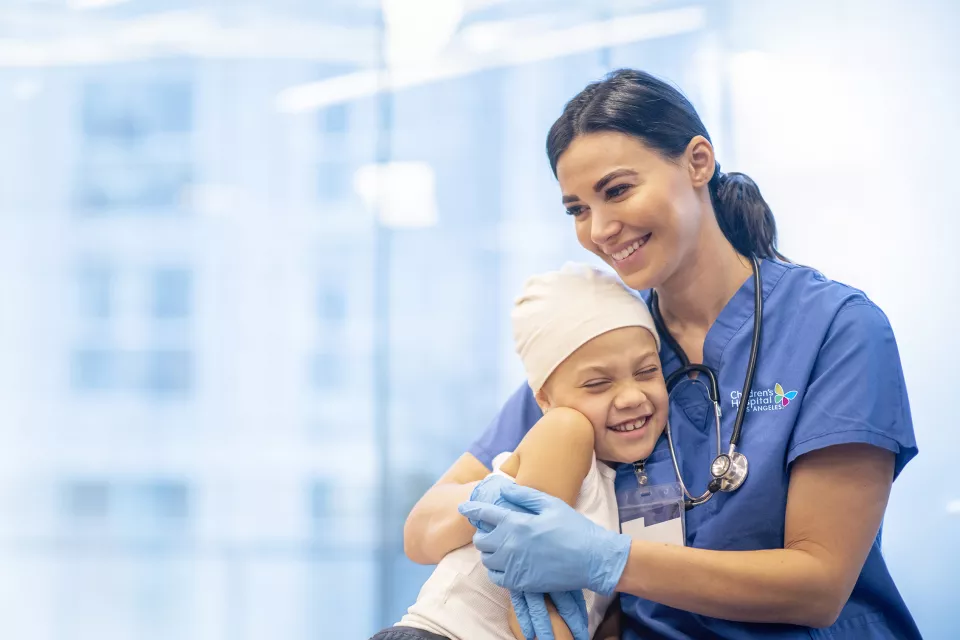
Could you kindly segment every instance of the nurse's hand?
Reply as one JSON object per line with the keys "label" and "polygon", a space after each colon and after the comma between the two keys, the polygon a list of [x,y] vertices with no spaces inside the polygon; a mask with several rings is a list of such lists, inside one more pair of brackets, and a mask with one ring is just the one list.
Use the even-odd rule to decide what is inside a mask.
{"label": "nurse's hand", "polygon": [[[516,617],[524,636],[529,639],[554,640],[551,620],[545,602],[544,593],[526,592],[511,590],[510,595]],[[568,592],[554,592],[549,594],[552,602],[569,629],[575,640],[589,640],[589,622],[582,590],[573,590]],[[476,486],[471,494],[469,504],[485,503],[524,513],[531,513],[524,508],[508,501],[502,497],[502,488],[516,484],[514,480],[495,474],[487,477]],[[481,532],[489,532],[494,529],[481,521],[465,514],[473,526]]]}
{"label": "nurse's hand", "polygon": [[[526,640],[555,640],[552,621],[545,600],[545,594],[532,592],[510,591],[511,601],[521,630]],[[561,617],[575,640],[589,640],[589,621],[582,590],[550,593],[550,597],[558,613]]]}
{"label": "nurse's hand", "polygon": [[569,591],[586,588],[603,595],[611,595],[622,574],[630,551],[630,536],[606,530],[580,514],[560,499],[530,488],[512,484],[501,488],[501,497],[511,505],[531,512],[526,513],[492,504],[468,502],[459,506],[460,513],[481,525],[474,537],[474,544],[482,553],[482,559],[492,582],[512,590],[543,592]]}
{"label": "nurse's hand", "polygon": [[[494,505],[500,505],[527,513],[530,512],[506,502],[501,495],[501,489],[506,486],[516,484],[513,480],[501,475],[491,474],[479,482],[473,490],[470,496],[470,502],[482,502]],[[490,531],[491,529],[482,524],[479,520],[467,516],[470,524],[481,531]]]}

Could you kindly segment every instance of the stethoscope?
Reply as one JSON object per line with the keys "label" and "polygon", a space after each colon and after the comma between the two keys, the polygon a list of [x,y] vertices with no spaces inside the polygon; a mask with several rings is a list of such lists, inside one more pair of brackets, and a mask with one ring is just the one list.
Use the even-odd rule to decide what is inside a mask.
{"label": "stethoscope", "polygon": [[[658,333],[678,356],[682,367],[665,378],[668,395],[682,379],[692,373],[700,374],[707,379],[706,388],[714,409],[716,429],[717,454],[710,466],[712,479],[704,493],[698,497],[691,494],[683,481],[676,454],[669,421],[665,429],[671,456],[676,475],[686,497],[684,501],[687,509],[706,503],[718,491],[733,492],[743,484],[748,472],[748,461],[744,454],[737,451],[744,419],[753,382],[761,334],[762,318],[762,285],[759,260],[753,256],[753,276],[755,292],[753,333],[750,354],[741,397],[727,453],[723,453],[721,435],[721,411],[719,387],[715,373],[708,367],[701,364],[691,364],[686,354],[667,329],[660,313],[657,293],[652,291],[650,297],[650,308]],[[646,484],[647,480],[642,461],[633,464],[640,484]]]}

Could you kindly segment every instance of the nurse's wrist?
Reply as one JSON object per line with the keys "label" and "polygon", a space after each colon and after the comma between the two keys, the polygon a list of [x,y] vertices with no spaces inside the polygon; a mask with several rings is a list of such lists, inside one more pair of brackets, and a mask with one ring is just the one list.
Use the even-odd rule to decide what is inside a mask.
{"label": "nurse's wrist", "polygon": [[615,589],[616,593],[625,593],[649,600],[663,594],[655,588],[658,581],[658,572],[661,568],[664,557],[671,555],[673,550],[685,548],[646,540],[633,540],[627,560]]}
{"label": "nurse's wrist", "polygon": [[612,594],[616,591],[629,559],[632,542],[630,535],[603,530],[603,534],[591,546],[591,574],[588,588],[598,594],[607,596]]}

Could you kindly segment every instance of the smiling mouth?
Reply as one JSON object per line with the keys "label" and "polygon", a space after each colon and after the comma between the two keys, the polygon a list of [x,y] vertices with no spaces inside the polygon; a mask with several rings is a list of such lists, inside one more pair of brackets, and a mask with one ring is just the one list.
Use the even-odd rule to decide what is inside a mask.
{"label": "smiling mouth", "polygon": [[652,234],[653,233],[648,233],[625,248],[615,253],[609,254],[614,261],[618,262],[623,261],[648,242]]}
{"label": "smiling mouth", "polygon": [[608,426],[607,428],[616,432],[629,432],[634,431],[643,427],[649,417],[645,416],[640,418],[615,425]]}

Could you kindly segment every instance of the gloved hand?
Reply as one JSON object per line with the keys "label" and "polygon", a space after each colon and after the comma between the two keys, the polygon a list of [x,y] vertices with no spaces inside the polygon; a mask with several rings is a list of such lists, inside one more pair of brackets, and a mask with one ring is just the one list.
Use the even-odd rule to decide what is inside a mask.
{"label": "gloved hand", "polygon": [[629,536],[604,529],[577,512],[563,501],[528,487],[513,484],[501,487],[501,497],[507,501],[532,513],[522,513],[502,506],[470,501],[459,506],[460,514],[485,526],[474,535],[474,544],[481,553],[491,581],[510,590],[541,592],[569,591],[586,588],[603,595],[610,595],[621,577],[629,554],[631,540]]}
{"label": "gloved hand", "polygon": [[[511,599],[522,632],[527,640],[555,640],[548,610],[543,593],[510,591]],[[558,592],[549,594],[558,612],[564,620],[575,640],[590,640],[588,618],[585,601],[581,590],[566,592]]]}
{"label": "gloved hand", "polygon": [[[501,497],[501,491],[502,487],[515,484],[515,481],[501,475],[491,474],[479,482],[470,495],[470,501],[475,502],[482,502],[494,505],[501,505],[508,508],[526,513],[530,513],[529,512],[508,502]],[[468,517],[468,519],[473,526],[481,531],[489,531],[492,529],[479,521]]]}
{"label": "gloved hand", "polygon": [[[526,638],[531,640],[535,637],[541,640],[554,640],[552,626],[543,593],[510,590],[510,595],[519,624]],[[554,605],[570,630],[575,640],[589,640],[589,622],[582,590],[577,589],[566,592],[554,592],[549,594]],[[498,475],[490,475],[479,483],[471,493],[470,500],[474,503],[485,503],[528,514],[532,513],[521,506],[505,500],[500,493],[504,487],[516,485],[511,479]],[[481,532],[491,532],[492,528],[483,522],[468,516],[468,521]]]}

